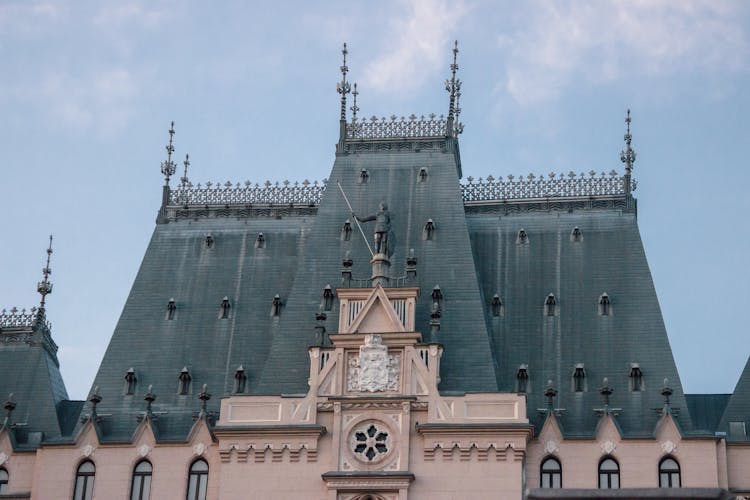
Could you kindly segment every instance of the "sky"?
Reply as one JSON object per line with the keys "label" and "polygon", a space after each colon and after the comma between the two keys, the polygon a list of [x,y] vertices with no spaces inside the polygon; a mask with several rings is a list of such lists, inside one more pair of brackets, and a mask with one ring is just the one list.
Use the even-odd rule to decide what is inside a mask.
{"label": "sky", "polygon": [[48,236],[54,233],[53,290],[46,304],[70,398],[86,397],[150,239],[161,198],[160,162],[164,159],[170,121],[175,120],[176,159],[190,153],[192,182],[322,180],[331,170],[338,131],[341,43],[348,42],[349,80],[358,82],[360,116],[447,113],[448,99],[443,82],[448,77],[453,41],[459,40],[459,77],[462,81],[460,145],[464,177],[619,170],[626,109],[631,109],[639,226],[675,358],[686,393],[731,393],[749,356],[745,285],[750,282],[749,177],[746,147],[750,141],[750,4],[739,0],[513,1],[454,0],[297,2],[116,0],[92,1],[0,0],[0,217],[3,235],[0,247],[0,308],[37,306],[36,282],[41,278]]}

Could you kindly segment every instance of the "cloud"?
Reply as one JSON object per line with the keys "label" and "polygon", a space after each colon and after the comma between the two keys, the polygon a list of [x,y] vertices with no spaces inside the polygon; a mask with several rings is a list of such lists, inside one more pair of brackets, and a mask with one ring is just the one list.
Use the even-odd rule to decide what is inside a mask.
{"label": "cloud", "polygon": [[510,35],[498,36],[498,45],[507,57],[506,74],[501,91],[509,93],[520,104],[531,104],[555,99],[575,80],[583,79],[594,84],[641,76],[656,77],[694,71],[738,71],[747,69],[748,43],[742,24],[739,5],[718,0],[700,0],[673,2],[643,0],[618,0],[611,2],[535,2],[527,14],[518,17],[520,28]]}
{"label": "cloud", "polygon": [[[446,1],[414,0],[404,4],[407,14],[390,20],[390,34],[386,36],[393,41],[384,52],[365,68],[364,79],[369,89],[380,92],[392,91],[397,88],[400,92],[417,89],[439,68],[447,66],[449,53],[446,47],[446,43],[454,32],[459,21],[466,13],[466,9],[462,1],[450,2]],[[403,10],[395,7],[394,11]]]}

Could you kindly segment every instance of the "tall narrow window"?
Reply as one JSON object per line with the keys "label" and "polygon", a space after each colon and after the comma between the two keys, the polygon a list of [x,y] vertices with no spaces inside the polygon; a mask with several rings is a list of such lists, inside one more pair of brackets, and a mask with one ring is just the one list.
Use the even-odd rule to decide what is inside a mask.
{"label": "tall narrow window", "polygon": [[330,284],[327,284],[323,291],[323,310],[328,311],[332,310],[334,295],[332,288]]}
{"label": "tall narrow window", "polygon": [[584,392],[586,389],[586,376],[583,362],[576,365],[573,374],[573,392]]}
{"label": "tall narrow window", "polygon": [[245,388],[247,379],[247,376],[243,365],[240,365],[235,372],[234,379],[235,380],[234,385],[234,393],[241,394],[245,392]]}
{"label": "tall narrow window", "polygon": [[554,294],[550,293],[545,300],[545,315],[551,317],[556,315],[557,302],[556,298]]}
{"label": "tall narrow window", "polygon": [[135,392],[137,379],[135,373],[134,368],[132,367],[128,369],[124,378],[125,380],[125,395],[133,395]]}
{"label": "tall narrow window", "polygon": [[611,304],[608,294],[605,292],[600,296],[599,301],[599,315],[606,316],[610,316]]}
{"label": "tall narrow window", "polygon": [[92,500],[95,474],[95,466],[93,462],[89,461],[85,461],[79,465],[77,470],[74,489],[73,500]]}
{"label": "tall narrow window", "polygon": [[130,500],[148,500],[150,495],[150,489],[153,469],[151,463],[145,460],[143,460],[136,465],[133,474]]}
{"label": "tall narrow window", "polygon": [[499,295],[495,294],[492,299],[491,303],[492,315],[495,317],[504,316],[504,305]]}
{"label": "tall narrow window", "polygon": [[671,457],[665,457],[659,464],[659,484],[660,488],[677,488],[681,487],[680,472],[680,468],[678,462]]}
{"label": "tall narrow window", "polygon": [[436,228],[434,221],[430,217],[425,224],[423,231],[423,240],[432,240],[434,236]]}
{"label": "tall narrow window", "polygon": [[178,377],[178,395],[187,395],[190,390],[190,385],[192,378],[187,367],[184,367],[181,371]]}
{"label": "tall narrow window", "polygon": [[165,319],[168,320],[173,320],[175,315],[176,309],[176,303],[174,298],[170,298],[167,305],[166,315]]}
{"label": "tall narrow window", "polygon": [[349,241],[351,237],[352,229],[351,223],[349,219],[346,219],[346,220],[343,225],[341,231],[341,240],[345,241]]}
{"label": "tall narrow window", "polygon": [[620,489],[620,478],[619,465],[612,457],[606,457],[600,462],[598,471],[599,479],[599,489]]}
{"label": "tall narrow window", "polygon": [[187,500],[206,500],[207,496],[207,483],[209,467],[207,462],[201,458],[191,464],[189,472],[187,495]]}
{"label": "tall narrow window", "polygon": [[631,367],[629,376],[630,380],[631,390],[635,392],[639,392],[643,390],[643,376],[642,372],[638,363],[631,363]]}
{"label": "tall narrow window", "polygon": [[229,300],[227,296],[225,296],[222,300],[221,304],[220,305],[219,315],[219,319],[228,319],[231,307],[230,301]]}
{"label": "tall narrow window", "polygon": [[516,392],[521,393],[526,393],[527,391],[529,377],[528,374],[528,366],[525,364],[521,364],[517,372],[516,379]]}
{"label": "tall narrow window", "polygon": [[555,457],[549,457],[543,461],[540,468],[540,488],[562,488],[562,470],[560,462]]}
{"label": "tall narrow window", "polygon": [[6,469],[2,468],[0,468],[0,493],[6,493],[8,490],[9,475]]}
{"label": "tall narrow window", "polygon": [[281,312],[282,304],[282,302],[279,295],[277,293],[272,300],[271,316],[274,317],[279,317]]}

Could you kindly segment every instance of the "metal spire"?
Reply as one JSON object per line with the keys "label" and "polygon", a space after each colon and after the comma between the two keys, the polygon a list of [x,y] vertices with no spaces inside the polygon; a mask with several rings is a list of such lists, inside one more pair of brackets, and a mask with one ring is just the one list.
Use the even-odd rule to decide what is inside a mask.
{"label": "metal spire", "polygon": [[53,286],[49,279],[51,273],[50,260],[53,252],[52,247],[52,242],[53,238],[51,234],[49,237],[49,245],[47,251],[47,258],[45,267],[42,270],[43,276],[43,280],[37,283],[37,292],[41,295],[40,306],[38,312],[40,318],[44,318],[45,312],[46,296],[52,292]]}
{"label": "metal spire", "polygon": [[173,137],[175,133],[174,126],[174,121],[172,121],[171,126],[168,132],[170,137],[168,145],[166,147],[167,155],[167,159],[161,163],[161,171],[165,178],[165,186],[168,186],[170,177],[174,174],[176,170],[176,166],[171,158],[172,154],[175,150],[173,144]]}
{"label": "metal spire", "polygon": [[341,94],[341,103],[340,120],[345,121],[346,119],[346,94],[350,93],[351,89],[350,84],[346,80],[346,76],[348,72],[348,68],[346,64],[346,57],[348,52],[346,43],[344,43],[342,51],[343,59],[343,63],[340,68],[342,75],[342,81],[337,84],[337,92]]}
{"label": "metal spire", "polygon": [[359,93],[357,89],[357,84],[355,81],[353,88],[353,93],[352,91],[353,99],[353,105],[350,109],[352,112],[352,122],[353,124],[356,120],[356,115],[360,108],[357,105],[357,96]]}
{"label": "metal spire", "polygon": [[455,77],[459,67],[457,63],[458,46],[457,39],[454,43],[453,54],[453,62],[450,66],[451,72],[451,79],[445,81],[445,88],[449,93],[450,97],[449,104],[449,109],[446,134],[452,137],[455,137],[457,131],[453,127],[454,120],[457,120],[457,117],[460,113],[460,109],[457,110],[457,98],[460,98],[461,81]]}
{"label": "metal spire", "polygon": [[190,164],[189,160],[189,156],[187,153],[185,156],[185,160],[183,161],[184,169],[184,174],[182,178],[181,179],[181,183],[184,188],[187,185],[188,181],[188,168]]}
{"label": "metal spire", "polygon": [[636,153],[631,146],[632,137],[630,129],[631,118],[630,113],[630,109],[627,109],[627,116],[625,120],[626,124],[626,133],[624,136],[626,147],[621,153],[620,159],[626,166],[625,168],[627,176],[631,174],[636,157]]}

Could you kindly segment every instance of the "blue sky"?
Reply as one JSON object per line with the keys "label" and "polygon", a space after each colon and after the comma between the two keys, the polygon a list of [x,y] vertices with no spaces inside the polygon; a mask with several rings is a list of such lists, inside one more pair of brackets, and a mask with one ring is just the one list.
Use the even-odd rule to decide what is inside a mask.
{"label": "blue sky", "polygon": [[49,233],[56,235],[52,278],[56,286],[47,307],[70,397],[85,397],[123,306],[151,234],[160,201],[162,178],[159,172],[170,120],[176,121],[176,158],[190,153],[192,181],[244,181],[324,179],[332,166],[338,130],[338,82],[341,42],[348,42],[350,79],[359,83],[360,116],[447,113],[448,101],[442,82],[448,75],[453,39],[458,39],[464,132],[460,139],[464,176],[475,176],[622,169],[619,159],[626,108],[632,109],[640,229],[683,385],[688,392],[731,392],[750,352],[747,340],[748,226],[750,176],[746,150],[750,140],[750,5],[745,2],[705,1],[431,1],[331,2],[25,1],[1,0],[0,7],[0,195],[3,241],[0,250],[0,307],[31,307],[39,302],[35,292]]}

